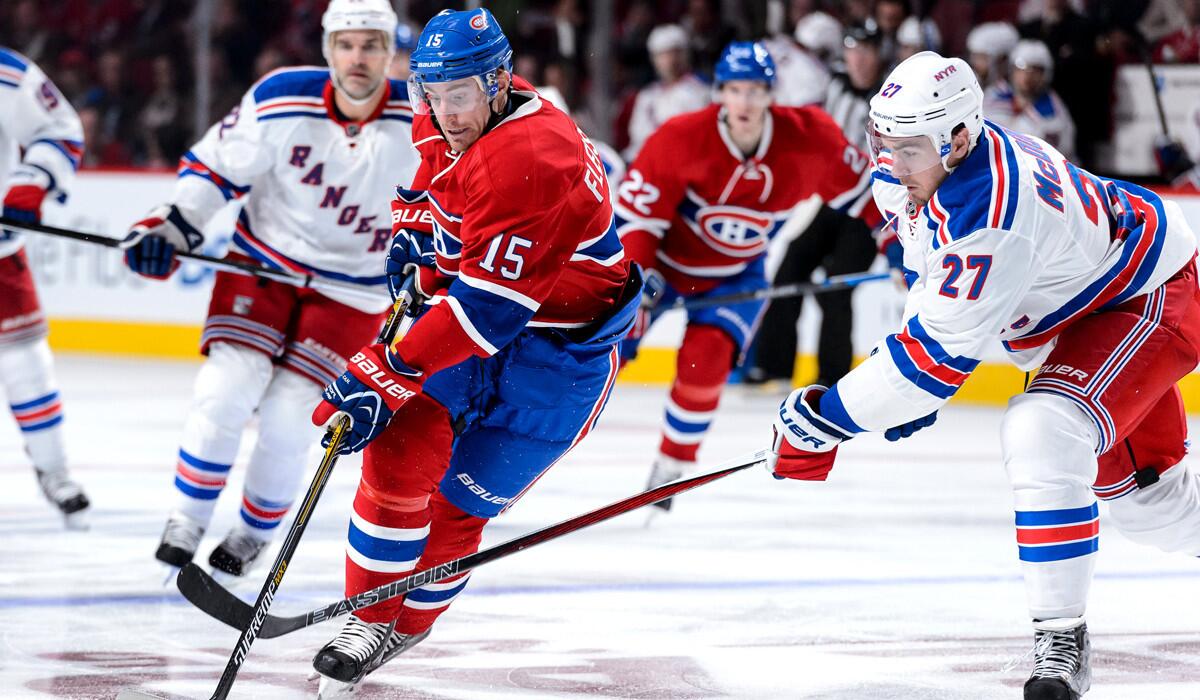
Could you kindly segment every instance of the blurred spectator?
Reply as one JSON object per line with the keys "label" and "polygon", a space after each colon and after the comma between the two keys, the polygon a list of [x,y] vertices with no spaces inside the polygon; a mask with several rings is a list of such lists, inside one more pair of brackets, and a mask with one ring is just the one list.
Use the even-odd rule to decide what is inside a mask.
{"label": "blurred spectator", "polygon": [[[828,42],[824,37],[830,34],[837,36],[841,34],[841,26],[833,17],[821,12],[814,12],[804,17],[796,26],[794,36],[778,35],[763,42],[775,63],[777,77],[774,100],[778,104],[786,106],[798,106],[823,103],[829,82],[829,70],[820,56],[827,51],[819,44]],[[810,46],[806,41],[814,42]]]}
{"label": "blurred spectator", "polygon": [[840,3],[842,19],[848,25],[863,25],[872,19],[872,0],[843,0]]}
{"label": "blurred spectator", "polygon": [[684,29],[677,25],[660,25],[650,33],[647,44],[658,80],[637,92],[629,125],[629,145],[623,154],[627,161],[632,161],[646,139],[664,122],[674,116],[702,108],[711,101],[710,88],[691,71],[688,53],[688,39]]}
{"label": "blurred spectator", "polygon": [[261,51],[255,59],[253,73],[253,77],[255,81],[276,70],[290,64],[286,56],[281,49],[273,45],[268,45]]}
{"label": "blurred spectator", "polygon": [[794,35],[797,42],[828,67],[840,63],[843,39],[844,27],[832,16],[823,12],[813,12],[797,23]]}
{"label": "blurred spectator", "polygon": [[1010,55],[1011,75],[1010,82],[1001,81],[992,85],[985,94],[984,113],[987,118],[1015,131],[1032,135],[1045,140],[1060,151],[1069,160],[1074,160],[1075,146],[1075,126],[1067,107],[1050,86],[1054,70],[1053,59],[1047,46],[1038,40],[1021,40]]}
{"label": "blurred spectator", "polygon": [[725,46],[735,38],[733,29],[721,21],[717,0],[687,0],[686,9],[679,23],[685,33],[691,55],[692,65],[698,68],[706,77],[710,77],[712,69]]}
{"label": "blurred spectator", "polygon": [[42,20],[38,2],[34,0],[19,0],[12,8],[9,25],[4,32],[4,43],[39,64],[44,64],[47,58],[47,50],[50,39],[47,23]]}
{"label": "blurred spectator", "polygon": [[878,91],[887,67],[881,56],[881,34],[873,24],[848,27],[843,38],[845,72],[832,75],[824,106],[825,110],[839,125],[848,140],[862,150],[867,151],[866,121],[869,111],[869,99]]}
{"label": "blurred spectator", "polygon": [[172,59],[166,55],[158,55],[152,61],[153,90],[139,114],[140,135],[145,156],[144,163],[147,167],[164,168],[173,168],[179,153],[186,149],[191,131],[186,126],[191,113],[177,90],[177,77]]}
{"label": "blurred spectator", "polygon": [[395,53],[388,73],[388,77],[396,80],[407,81],[410,73],[410,60],[411,52],[416,48],[419,31],[414,29],[408,22],[401,20],[397,25],[395,36]]}
{"label": "blurred spectator", "polygon": [[89,89],[88,60],[84,52],[77,48],[65,50],[58,58],[57,70],[53,70],[53,81],[72,105],[82,105],[84,97]]}
{"label": "blurred spectator", "polygon": [[118,49],[108,49],[101,53],[96,63],[97,84],[88,91],[83,100],[83,106],[96,111],[96,138],[87,142],[87,149],[98,156],[100,165],[128,166],[132,164],[132,154],[130,146],[135,140],[136,121],[134,117],[137,112],[134,93],[126,81],[125,58]]}
{"label": "blurred spectator", "polygon": [[1183,12],[1186,19],[1186,25],[1160,39],[1155,47],[1154,58],[1156,63],[1195,63],[1200,62],[1200,0],[1181,0]]}
{"label": "blurred spectator", "polygon": [[1008,71],[1008,56],[1015,47],[1020,37],[1015,27],[1007,22],[990,22],[976,26],[967,36],[967,58],[981,85],[985,90],[995,82],[1007,79]]}
{"label": "blurred spectator", "polygon": [[897,48],[894,63],[898,63],[919,52],[928,50],[940,52],[942,43],[941,34],[936,24],[930,20],[922,20],[915,16],[908,16],[900,26],[896,34]]}
{"label": "blurred spectator", "polygon": [[873,15],[873,20],[881,35],[881,55],[885,65],[894,65],[897,49],[897,33],[901,25],[910,14],[911,9],[908,0],[876,0]]}
{"label": "blurred spectator", "polygon": [[[1068,0],[1045,0],[1045,8],[1040,18],[1022,24],[1019,28],[1022,37],[1041,40],[1048,48],[1054,60],[1052,86],[1072,115],[1088,115],[1078,125],[1075,143],[1080,164],[1087,168],[1094,167],[1094,144],[1108,140],[1111,132],[1112,118],[1112,92],[1114,73],[1112,58],[1097,53],[1098,30],[1096,24],[1074,10]],[[1120,0],[1119,4],[1126,6],[1138,4]]]}

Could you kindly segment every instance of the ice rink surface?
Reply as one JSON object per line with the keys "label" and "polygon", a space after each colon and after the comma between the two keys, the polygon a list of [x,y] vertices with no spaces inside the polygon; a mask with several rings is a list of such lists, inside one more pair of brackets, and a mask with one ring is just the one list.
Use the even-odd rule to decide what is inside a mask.
{"label": "ice rink surface", "polygon": [[[644,509],[481,568],[426,642],[371,676],[360,698],[662,698],[964,699],[1018,698],[1030,664],[1020,659],[1032,645],[1016,555],[1010,498],[999,459],[997,409],[952,407],[933,428],[897,446],[870,435],[843,447],[830,483],[774,482],[759,467],[708,485],[679,499],[673,512],[646,529]],[[12,421],[0,418],[0,698],[110,698],[132,685],[173,697],[209,697],[238,633],[198,613],[169,586],[152,556],[170,503],[176,444],[197,364],[66,357],[58,358],[72,466],[94,502],[91,531],[68,534],[41,498]],[[1087,700],[1200,699],[1200,562],[1137,547],[1104,525],[1089,614],[1095,678]],[[599,429],[485,533],[485,547],[642,490],[656,446],[664,389],[618,386]],[[276,599],[274,613],[294,614],[341,598],[343,536],[359,469],[356,457],[340,462]],[[231,697],[283,699],[315,696],[315,684],[307,681],[312,653],[338,630],[336,622],[255,644]],[[730,390],[701,456],[710,465],[764,447],[776,398]],[[238,466],[199,554],[206,555],[237,517],[241,470]],[[238,590],[251,599],[263,581],[264,564]]]}

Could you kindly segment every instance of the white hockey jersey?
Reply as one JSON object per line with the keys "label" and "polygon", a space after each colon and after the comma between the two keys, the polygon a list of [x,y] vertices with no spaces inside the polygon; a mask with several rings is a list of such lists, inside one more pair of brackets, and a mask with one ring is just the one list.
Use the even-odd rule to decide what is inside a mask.
{"label": "white hockey jersey", "polygon": [[669,84],[664,84],[660,81],[653,82],[640,90],[636,96],[629,124],[629,144],[623,153],[626,162],[632,162],[646,140],[665,122],[675,116],[700,109],[708,105],[712,100],[711,88],[694,74],[690,73]]}
{"label": "white hockey jersey", "polygon": [[830,74],[826,66],[811,53],[795,43],[790,36],[779,35],[763,41],[776,66],[777,82],[774,91],[774,103],[783,106],[794,106],[819,105],[825,101],[830,78]]}
{"label": "white hockey jersey", "polygon": [[1157,289],[1196,256],[1197,242],[1177,205],[1133,184],[1099,178],[1072,164],[1043,140],[1006,130],[988,120],[973,152],[942,183],[932,200],[923,208],[910,207],[905,188],[889,174],[887,156],[881,157],[872,180],[878,208],[898,223],[898,236],[904,247],[904,273],[910,285],[901,331],[886,338],[875,352],[821,398],[820,413],[850,433],[887,430],[937,410],[953,395],[978,364],[984,350],[999,342],[1017,367],[1027,370],[1039,366],[1053,347],[1056,336],[1075,320]]}
{"label": "white hockey jersey", "polygon": [[[412,113],[403,82],[389,81],[388,94],[370,118],[362,123],[340,121],[333,106],[333,88],[326,68],[300,67],[277,70],[256,83],[233,110],[181,158],[173,202],[191,224],[200,229],[229,199],[244,199],[230,247],[269,267],[346,282],[371,285],[385,284],[384,260],[391,238],[390,204],[396,185],[409,186],[419,160],[411,138]],[[378,301],[334,292],[322,292],[333,299],[371,314],[387,308],[385,292]]]}
{"label": "white hockey jersey", "polygon": [[[7,190],[12,176],[19,168],[31,169],[49,178],[48,197],[64,201],[72,184],[83,153],[82,127],[77,113],[37,65],[10,49],[0,47],[0,199]],[[16,252],[23,244],[21,236],[14,236],[9,241],[0,240],[0,257],[6,257]]]}
{"label": "white hockey jersey", "polygon": [[1005,81],[1001,80],[989,87],[985,94],[983,109],[986,118],[1010,130],[1040,138],[1054,147],[1069,160],[1075,157],[1075,138],[1076,128],[1068,109],[1059,96],[1052,90],[1048,90],[1032,103],[1019,108],[1012,86]]}

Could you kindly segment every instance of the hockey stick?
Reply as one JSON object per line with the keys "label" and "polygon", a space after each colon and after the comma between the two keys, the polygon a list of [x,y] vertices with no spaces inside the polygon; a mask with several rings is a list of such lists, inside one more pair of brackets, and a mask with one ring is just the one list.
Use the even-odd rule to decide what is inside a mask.
{"label": "hockey stick", "polygon": [[822,282],[813,282],[797,283],[707,298],[691,299],[679,299],[663,310],[684,309],[688,310],[728,305],[752,301],[791,297],[814,293],[819,293],[851,289],[863,283],[891,279],[891,273],[853,273],[830,277]]}
{"label": "hockey stick", "polygon": [[[253,606],[244,625],[238,625],[242,631],[214,692],[209,700],[225,700],[251,646],[268,616],[267,612],[320,496],[336,463],[344,437],[351,427],[351,420],[343,415],[328,432],[329,443],[314,476],[283,542],[282,546]],[[391,311],[379,334],[376,342],[390,344],[408,308],[415,300],[415,276],[409,276],[394,303]],[[190,562],[180,573],[180,581],[188,567],[196,567]]]}
{"label": "hockey stick", "polygon": [[199,566],[189,562],[181,571],[176,583],[184,596],[198,608],[227,625],[240,628],[255,619],[261,627],[258,634],[263,638],[275,638],[405,594],[419,587],[438,582],[523,550],[604,521],[765,462],[770,451],[761,450],[701,474],[679,479],[461,558],[416,572],[406,577],[297,616],[281,617],[265,615],[259,620],[257,611],[224,588]]}
{"label": "hockey stick", "polygon": [[[178,258],[195,262],[216,270],[264,278],[298,287],[324,291],[337,292],[362,298],[379,299],[386,296],[386,292],[362,285],[324,279],[311,274],[301,276],[248,263],[177,250],[175,254]],[[94,244],[106,247],[120,249],[120,241],[107,236],[54,227],[38,223],[23,222],[0,216],[0,228],[12,228]]]}

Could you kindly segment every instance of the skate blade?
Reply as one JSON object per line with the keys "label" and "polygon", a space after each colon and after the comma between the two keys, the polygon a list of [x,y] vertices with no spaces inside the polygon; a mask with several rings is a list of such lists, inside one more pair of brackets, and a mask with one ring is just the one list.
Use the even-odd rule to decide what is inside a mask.
{"label": "skate blade", "polygon": [[65,528],[69,531],[86,531],[90,529],[90,509],[85,509],[69,514],[63,514]]}
{"label": "skate blade", "polygon": [[181,568],[160,562],[160,570],[163,576],[162,585],[165,588],[169,588],[174,587]]}
{"label": "skate blade", "polygon": [[670,505],[669,499],[665,505],[657,504],[653,504],[648,510],[644,525],[647,529],[653,526],[653,524],[664,516],[669,513]]}
{"label": "skate blade", "polygon": [[333,679],[317,674],[319,681],[318,694],[317,696],[318,700],[338,700],[355,697],[357,687],[357,683],[347,683]]}

